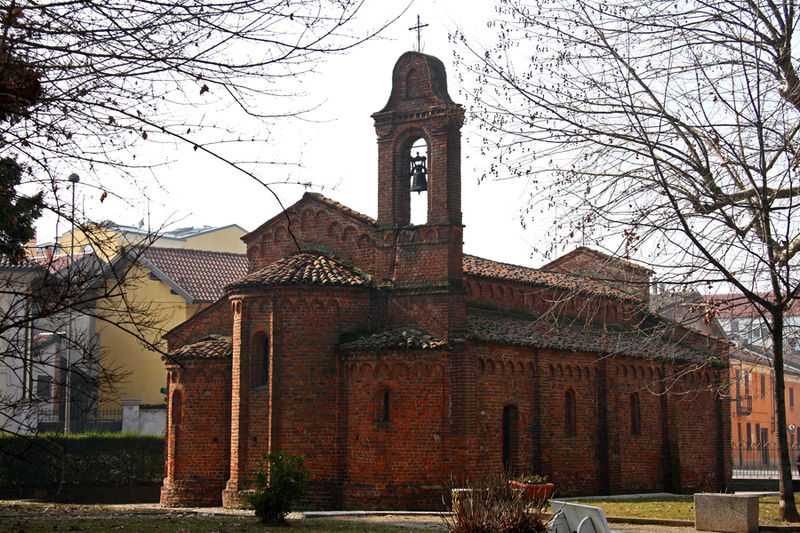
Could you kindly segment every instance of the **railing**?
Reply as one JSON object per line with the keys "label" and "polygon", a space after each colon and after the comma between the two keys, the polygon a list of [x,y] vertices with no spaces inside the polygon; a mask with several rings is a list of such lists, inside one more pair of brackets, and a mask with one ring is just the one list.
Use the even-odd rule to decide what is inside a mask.
{"label": "railing", "polygon": [[[733,478],[742,479],[779,479],[779,451],[776,443],[754,443],[749,446],[745,444],[741,445],[732,444],[732,458]],[[790,446],[789,455],[793,479],[800,479],[800,474],[797,470],[798,458],[800,454],[800,446]]]}
{"label": "railing", "polygon": [[749,416],[752,412],[752,396],[741,396],[736,398],[736,412],[738,416]]}
{"label": "railing", "polygon": [[[81,406],[76,402],[70,411],[70,431],[75,432],[90,432],[94,431],[109,432],[122,431],[122,406],[95,405]],[[39,402],[37,406],[38,432],[59,432],[64,430],[65,422],[65,406],[63,402]]]}

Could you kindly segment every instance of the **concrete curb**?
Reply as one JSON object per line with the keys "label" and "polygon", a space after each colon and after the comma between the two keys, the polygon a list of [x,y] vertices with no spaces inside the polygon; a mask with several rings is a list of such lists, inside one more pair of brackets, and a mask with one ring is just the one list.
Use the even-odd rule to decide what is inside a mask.
{"label": "concrete curb", "polygon": [[654,525],[678,527],[694,527],[694,521],[687,520],[673,519],[648,518],[642,517],[624,517],[606,516],[608,523],[623,523],[641,525]]}
{"label": "concrete curb", "polygon": [[357,511],[312,511],[299,513],[304,518],[346,517],[351,516],[355,517],[364,516],[433,516],[440,517],[453,515],[451,512],[421,511]]}

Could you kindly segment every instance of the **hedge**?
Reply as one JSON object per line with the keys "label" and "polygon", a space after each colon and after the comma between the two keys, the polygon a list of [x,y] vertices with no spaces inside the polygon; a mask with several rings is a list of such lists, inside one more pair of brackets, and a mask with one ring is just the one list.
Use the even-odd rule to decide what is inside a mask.
{"label": "hedge", "polygon": [[56,488],[68,486],[94,486],[117,487],[160,483],[163,477],[164,451],[164,437],[158,437],[116,433],[89,433],[85,434],[42,434],[34,436],[13,436],[0,434],[0,492],[17,492],[33,489],[43,489],[49,492]]}

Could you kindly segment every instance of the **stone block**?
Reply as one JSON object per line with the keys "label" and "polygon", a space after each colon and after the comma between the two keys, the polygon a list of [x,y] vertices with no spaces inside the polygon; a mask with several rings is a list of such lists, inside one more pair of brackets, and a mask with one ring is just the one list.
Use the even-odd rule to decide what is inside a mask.
{"label": "stone block", "polygon": [[757,533],[759,529],[758,522],[759,516],[758,497],[732,494],[708,493],[698,493],[694,495],[695,515],[695,528],[699,531],[706,531],[740,533]]}

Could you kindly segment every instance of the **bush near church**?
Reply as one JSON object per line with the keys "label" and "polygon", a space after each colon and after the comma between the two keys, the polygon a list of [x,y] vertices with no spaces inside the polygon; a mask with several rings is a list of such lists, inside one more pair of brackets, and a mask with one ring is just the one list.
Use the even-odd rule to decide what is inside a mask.
{"label": "bush near church", "polygon": [[274,452],[265,456],[262,468],[256,475],[256,492],[250,496],[249,500],[257,515],[263,523],[276,524],[284,523],[286,515],[291,511],[293,504],[305,494],[309,474],[303,463],[303,458],[300,456],[286,455],[279,452]]}
{"label": "bush near church", "polygon": [[66,494],[84,487],[124,487],[159,484],[163,476],[164,438],[160,437],[115,433],[86,433],[82,434],[42,434],[35,436],[0,435],[0,497],[21,496],[36,492],[52,495],[57,493]]}

